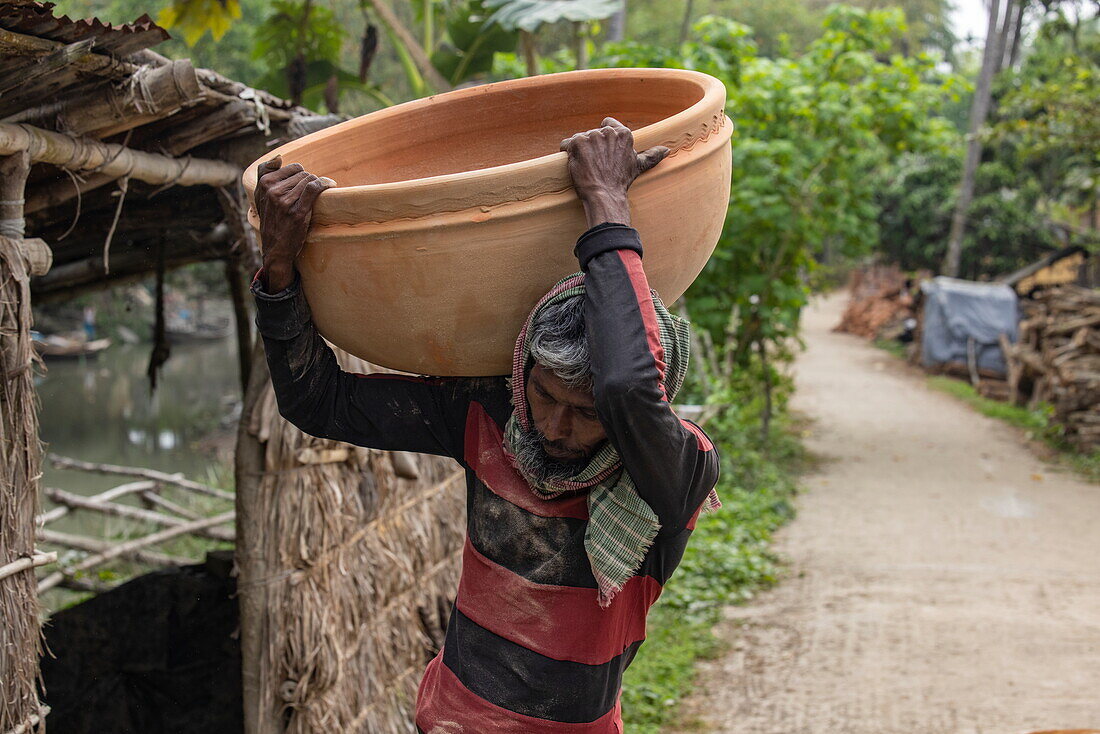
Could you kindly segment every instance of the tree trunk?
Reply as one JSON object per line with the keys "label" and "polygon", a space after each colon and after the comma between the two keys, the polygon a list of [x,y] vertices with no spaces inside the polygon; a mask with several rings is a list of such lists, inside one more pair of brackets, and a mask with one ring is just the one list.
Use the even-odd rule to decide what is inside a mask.
{"label": "tree trunk", "polygon": [[1013,30],[1013,36],[1009,50],[1007,64],[1009,68],[1014,68],[1018,60],[1021,43],[1023,18],[1027,4],[1027,0],[1018,0],[1016,8],[1015,18]]}
{"label": "tree trunk", "polygon": [[239,373],[242,389],[242,394],[247,391],[249,377],[251,373],[252,336],[251,331],[251,323],[247,306],[246,297],[245,275],[238,258],[231,255],[225,262],[225,272],[234,312],[235,324],[238,352]]}
{"label": "tree trunk", "polygon": [[1027,0],[1005,0],[1005,6],[997,36],[997,41],[994,76],[1000,72],[1006,65],[1009,48],[1009,39],[1012,34],[1012,24],[1015,17],[1017,8]]}
{"label": "tree trunk", "polygon": [[588,68],[589,64],[587,37],[585,25],[583,22],[575,22],[573,25],[576,59],[576,69],[583,70]]}
{"label": "tree trunk", "polygon": [[693,15],[694,5],[694,0],[687,0],[682,20],[678,42],[681,45],[687,41],[691,28],[691,23]]}
{"label": "tree trunk", "polygon": [[247,392],[252,366],[253,339],[248,304],[248,276],[260,269],[261,257],[255,232],[247,219],[247,199],[242,185],[239,181],[235,189],[225,188],[219,190],[219,199],[228,224],[236,241],[225,262],[225,271],[231,299],[233,305],[238,347],[238,357],[242,395]]}
{"label": "tree trunk", "polygon": [[627,5],[627,0],[621,0],[620,8],[608,19],[608,28],[606,40],[613,42],[619,42],[624,39],[626,23]]}
{"label": "tree trunk", "polygon": [[527,76],[534,76],[539,74],[537,50],[535,37],[533,33],[525,30],[520,30],[520,36],[522,49],[525,61]]}
{"label": "tree trunk", "polygon": [[947,251],[942,268],[943,275],[958,277],[963,239],[966,227],[968,210],[973,197],[977,169],[980,159],[982,144],[979,133],[987,118],[991,97],[991,82],[998,64],[997,52],[999,36],[998,31],[1001,4],[1000,0],[991,0],[989,19],[981,69],[973,97],[968,128],[967,151],[964,168],[950,230]]}

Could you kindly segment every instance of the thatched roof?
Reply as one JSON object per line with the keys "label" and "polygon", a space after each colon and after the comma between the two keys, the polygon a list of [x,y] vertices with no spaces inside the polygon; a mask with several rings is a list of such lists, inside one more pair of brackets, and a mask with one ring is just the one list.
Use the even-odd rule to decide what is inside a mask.
{"label": "thatched roof", "polygon": [[[44,238],[54,251],[54,268],[31,285],[37,302],[151,273],[156,268],[155,247],[164,243],[167,267],[225,257],[233,240],[216,187],[235,188],[240,169],[276,144],[331,124],[338,118],[315,113],[182,60],[172,61],[148,49],[170,36],[146,16],[122,26],[55,16],[51,4],[24,0],[0,0],[0,155],[29,147],[35,164],[26,184],[26,235]],[[113,222],[108,273],[104,267],[104,244]],[[126,189],[120,209],[120,190]]]}

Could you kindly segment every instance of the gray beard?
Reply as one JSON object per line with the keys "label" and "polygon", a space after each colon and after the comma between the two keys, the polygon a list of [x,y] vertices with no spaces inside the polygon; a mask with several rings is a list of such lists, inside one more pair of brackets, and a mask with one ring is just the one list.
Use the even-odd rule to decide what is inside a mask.
{"label": "gray beard", "polygon": [[548,454],[543,446],[544,436],[533,426],[521,432],[516,440],[509,448],[514,457],[514,463],[517,470],[526,481],[536,487],[541,487],[552,481],[569,479],[583,469],[588,464],[588,458],[577,460],[568,460],[556,459]]}

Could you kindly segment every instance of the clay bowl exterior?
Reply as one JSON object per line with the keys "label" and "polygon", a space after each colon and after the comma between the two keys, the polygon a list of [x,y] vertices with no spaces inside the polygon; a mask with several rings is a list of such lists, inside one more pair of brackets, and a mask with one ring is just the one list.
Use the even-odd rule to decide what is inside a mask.
{"label": "clay bowl exterior", "polygon": [[[605,116],[612,115],[634,130],[637,151],[661,144],[673,150],[668,158],[636,181],[629,191],[633,223],[641,234],[649,283],[670,304],[694,281],[713,251],[722,227],[729,198],[732,124],[724,114],[725,90],[720,81],[702,73],[667,69],[605,69],[545,75],[460,90],[388,108],[306,136],[277,149],[285,165],[296,161],[313,173],[334,179],[339,187],[325,191],[316,202],[309,238],[297,264],[316,325],[327,340],[363,359],[398,370],[433,375],[493,375],[509,373],[515,339],[530,308],[559,279],[579,269],[572,251],[576,239],[586,228],[585,214],[571,183],[560,141],[573,133],[597,127]],[[245,187],[254,203],[257,160],[244,173]],[[259,225],[253,208],[248,215],[254,227]]]}

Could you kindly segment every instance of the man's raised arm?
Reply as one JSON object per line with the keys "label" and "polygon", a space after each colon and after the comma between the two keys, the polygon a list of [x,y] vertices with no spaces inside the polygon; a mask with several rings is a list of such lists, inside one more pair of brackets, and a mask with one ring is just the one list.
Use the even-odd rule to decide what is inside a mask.
{"label": "man's raised arm", "polygon": [[257,325],[263,341],[280,413],[290,422],[310,435],[386,450],[402,450],[451,456],[461,459],[465,419],[470,402],[503,391],[499,378],[434,378],[384,374],[360,375],[341,370],[333,353],[312,323],[309,307],[293,265],[304,244],[314,202],[333,182],[306,172],[298,163],[283,167],[278,157],[259,166],[255,205],[260,219],[264,266],[251,284],[257,307]]}
{"label": "man's raised arm", "polygon": [[718,458],[714,447],[701,428],[677,418],[662,387],[667,366],[654,305],[642,262],[642,244],[636,230],[630,227],[630,210],[626,195],[630,182],[667,156],[667,148],[657,147],[636,155],[631,132],[619,122],[609,117],[598,130],[582,133],[562,142],[562,148],[570,153],[570,172],[585,209],[590,229],[577,241],[576,254],[585,274],[585,318],[594,382],[595,408],[610,440],[619,452],[640,496],[652,507],[662,525],[662,533],[674,533],[684,529],[718,479]]}

